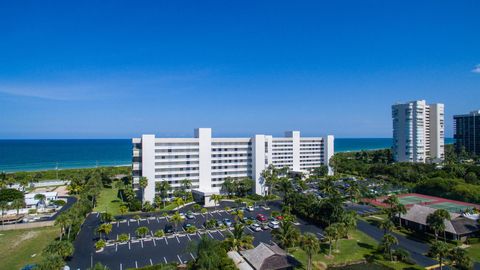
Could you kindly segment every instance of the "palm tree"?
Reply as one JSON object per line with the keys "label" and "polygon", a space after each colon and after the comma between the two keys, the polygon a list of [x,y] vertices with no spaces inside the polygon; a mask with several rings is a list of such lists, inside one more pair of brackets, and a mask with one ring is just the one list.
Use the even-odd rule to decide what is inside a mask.
{"label": "palm tree", "polygon": [[142,191],[142,198],[144,197],[145,189],[148,185],[148,179],[145,177],[140,177],[139,182],[139,186],[141,187]]}
{"label": "palm tree", "polygon": [[194,212],[198,213],[200,211],[201,207],[199,204],[194,204],[192,207],[194,211]]}
{"label": "palm tree", "polygon": [[235,187],[235,183],[233,181],[230,177],[226,177],[222,185],[222,187],[227,193],[228,198],[231,198],[233,191]]}
{"label": "palm tree", "polygon": [[339,236],[339,233],[336,226],[329,225],[325,230],[324,233],[326,239],[329,243],[329,256],[332,256],[332,250],[333,242],[337,240]]}
{"label": "palm tree", "polygon": [[165,201],[167,200],[168,194],[172,189],[172,187],[168,181],[164,180],[160,182],[157,182],[156,184],[156,188],[159,192],[160,198],[162,198],[163,204],[163,208],[165,208]]}
{"label": "palm tree", "polygon": [[174,223],[175,225],[175,231],[177,231],[178,224],[182,221],[182,217],[180,215],[178,211],[176,212],[170,217],[170,221]]}
{"label": "palm tree", "polygon": [[177,206],[177,210],[178,209],[185,204],[184,200],[180,197],[176,197],[174,201],[174,202]]}
{"label": "palm tree", "polygon": [[402,227],[401,216],[401,215],[405,215],[407,213],[407,209],[406,206],[400,203],[397,206],[396,204],[395,211],[398,216],[399,224],[400,229]]}
{"label": "palm tree", "polygon": [[294,246],[297,241],[299,236],[299,232],[297,228],[290,222],[284,220],[280,222],[280,227],[279,229],[275,229],[272,231],[272,235],[283,248],[289,248]]}
{"label": "palm tree", "polygon": [[393,231],[394,227],[395,227],[393,222],[389,219],[386,219],[381,222],[379,227],[384,230],[384,234],[387,234],[385,233],[389,232]]}
{"label": "palm tree", "polygon": [[443,268],[443,262],[445,258],[449,255],[450,251],[448,246],[446,243],[439,241],[435,241],[431,246],[429,252],[430,255],[438,260],[440,265],[440,270],[444,269]]}
{"label": "palm tree", "polygon": [[[436,215],[441,219],[442,219],[443,223],[445,223],[445,221],[449,221],[451,220],[451,216],[449,212],[447,210],[443,209],[438,209],[433,213]],[[443,233],[444,238],[444,242],[446,242],[446,233],[445,226],[442,228],[440,228]]]}
{"label": "palm tree", "polygon": [[435,237],[435,241],[439,240],[438,239],[438,233],[445,230],[445,226],[444,219],[440,216],[436,214],[435,215],[435,212],[428,215],[426,221],[427,225],[433,230],[434,230]]}
{"label": "palm tree", "polygon": [[358,184],[355,180],[349,180],[347,183],[348,185],[345,191],[348,195],[350,200],[353,202],[357,201],[357,200],[360,195],[360,188]]}
{"label": "palm tree", "polygon": [[100,225],[97,229],[97,230],[100,234],[100,237],[102,233],[104,234],[105,238],[106,238],[108,234],[112,231],[112,224],[106,223],[104,223]]}
{"label": "palm tree", "polygon": [[38,193],[39,194],[35,194],[34,199],[39,201],[39,203],[43,205],[45,204],[46,196],[44,194]]}
{"label": "palm tree", "polygon": [[253,237],[254,236],[245,234],[244,229],[244,225],[240,223],[236,223],[233,230],[232,235],[231,235],[225,239],[225,242],[229,250],[233,251],[237,251],[243,249],[250,249],[254,247],[253,244]]}
{"label": "palm tree", "polygon": [[320,242],[316,236],[314,234],[310,233],[305,233],[301,238],[301,247],[305,252],[307,255],[307,270],[311,270],[312,268],[312,261],[313,255],[317,254],[319,252],[320,248]]}
{"label": "palm tree", "polygon": [[346,235],[345,235],[348,239],[349,237],[349,231],[355,229],[357,225],[357,213],[354,211],[349,211],[342,215],[341,222],[344,226]]}
{"label": "palm tree", "polygon": [[392,246],[398,244],[398,239],[394,236],[392,234],[388,233],[383,236],[381,244],[381,249],[390,256],[390,260],[393,261],[393,251]]}
{"label": "palm tree", "polygon": [[223,197],[219,194],[213,194],[213,196],[212,194],[210,198],[211,202],[213,199],[214,203],[214,208],[216,212],[216,208],[218,203],[222,198]]}
{"label": "palm tree", "polygon": [[283,177],[278,180],[278,188],[279,190],[282,194],[283,200],[283,204],[286,205],[287,198],[287,194],[292,191],[293,187],[292,188],[292,184],[289,179],[290,178],[284,177]]}
{"label": "palm tree", "polygon": [[146,235],[149,231],[148,227],[142,226],[140,227],[138,227],[135,231],[137,235],[141,237],[145,237]]}
{"label": "palm tree", "polygon": [[25,206],[25,203],[23,199],[18,198],[18,199],[13,200],[11,206],[16,209],[16,213],[18,217],[19,214],[19,210]]}
{"label": "palm tree", "polygon": [[272,165],[274,164],[270,164],[261,174],[262,178],[265,179],[265,184],[269,186],[268,195],[273,194],[273,189],[278,180],[278,170]]}
{"label": "palm tree", "polygon": [[45,247],[44,251],[52,255],[58,255],[65,259],[66,258],[74,254],[74,249],[73,244],[69,241],[63,241],[59,240],[61,241],[54,241],[49,244]]}
{"label": "palm tree", "polygon": [[119,211],[120,212],[122,216],[126,213],[128,212],[128,208],[127,206],[122,204],[121,206],[120,204]]}
{"label": "palm tree", "polygon": [[186,193],[191,189],[192,185],[192,181],[188,179],[185,179],[181,181],[181,188],[183,195],[182,193],[182,197],[185,201],[187,199],[186,197]]}
{"label": "palm tree", "polygon": [[457,247],[452,250],[451,251],[449,256],[448,256],[453,265],[458,269],[463,270],[472,269],[473,262],[471,258],[468,256],[468,252],[464,249],[459,247]]}
{"label": "palm tree", "polygon": [[5,213],[9,206],[8,202],[4,201],[0,201],[0,206],[2,221],[2,226],[4,226],[4,221],[3,216],[4,218]]}
{"label": "palm tree", "polygon": [[205,217],[205,224],[207,224],[208,220],[208,210],[206,208],[202,208],[200,211],[202,215],[203,214]]}
{"label": "palm tree", "polygon": [[70,218],[66,216],[68,215],[67,213],[69,212],[64,212],[59,215],[58,216],[55,220],[54,224],[60,226],[61,233],[60,234],[60,242],[62,239],[62,237],[64,233],[67,226],[67,219]]}

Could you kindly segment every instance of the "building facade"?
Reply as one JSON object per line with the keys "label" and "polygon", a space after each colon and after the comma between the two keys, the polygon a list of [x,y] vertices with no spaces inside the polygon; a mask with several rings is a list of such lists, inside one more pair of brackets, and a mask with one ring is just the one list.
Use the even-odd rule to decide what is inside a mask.
{"label": "building facade", "polygon": [[189,179],[192,183],[192,190],[206,194],[219,194],[225,178],[238,179],[249,177],[255,181],[254,192],[263,195],[265,191],[264,181],[261,176],[262,172],[271,164],[277,168],[289,167],[291,171],[307,173],[318,166],[327,165],[334,152],[334,137],[330,135],[326,137],[301,137],[299,131],[286,132],[286,136],[278,138],[267,135],[257,135],[245,138],[213,138],[211,128],[200,128],[195,130],[194,138],[157,138],[153,135],[144,135],[140,138],[133,138],[133,184],[138,184],[140,177],[147,177],[148,184],[143,193],[143,200],[153,202],[156,193],[155,188],[155,182],[168,181],[172,188],[180,188],[182,180]]}
{"label": "building facade", "polygon": [[441,162],[444,158],[444,104],[426,104],[425,100],[420,100],[401,104],[396,104],[392,106],[393,131],[393,152],[394,160],[400,162],[418,162],[422,163],[429,162]]}
{"label": "building facade", "polygon": [[461,152],[463,149],[469,153],[474,155],[480,156],[480,110],[479,110],[468,113],[470,114],[458,115],[454,115],[454,129],[455,147],[457,152]]}

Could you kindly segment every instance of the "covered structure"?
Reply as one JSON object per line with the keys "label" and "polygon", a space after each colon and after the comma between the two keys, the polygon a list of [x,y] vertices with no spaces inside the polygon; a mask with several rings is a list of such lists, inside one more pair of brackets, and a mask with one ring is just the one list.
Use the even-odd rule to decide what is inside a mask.
{"label": "covered structure", "polygon": [[253,269],[258,270],[264,270],[293,269],[296,261],[291,257],[282,249],[276,245],[269,245],[262,242],[258,246],[253,249],[242,251],[240,253],[250,265]]}

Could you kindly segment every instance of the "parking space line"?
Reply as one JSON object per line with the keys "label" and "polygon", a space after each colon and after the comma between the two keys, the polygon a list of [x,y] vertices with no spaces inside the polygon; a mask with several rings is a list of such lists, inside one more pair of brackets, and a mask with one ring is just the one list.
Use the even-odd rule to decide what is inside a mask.
{"label": "parking space line", "polygon": [[135,268],[138,268],[138,264],[136,260],[135,263]]}
{"label": "parking space line", "polygon": [[120,263],[120,270],[124,269],[123,268],[122,263]]}
{"label": "parking space line", "polygon": [[254,232],[249,226],[245,227],[251,232],[254,233]]}
{"label": "parking space line", "polygon": [[224,238],[225,237],[220,230],[216,231]]}
{"label": "parking space line", "polygon": [[118,243],[116,243],[115,246],[115,252],[117,252],[118,248]]}
{"label": "parking space line", "polygon": [[142,248],[144,247],[143,242],[143,240],[140,240]]}
{"label": "parking space line", "polygon": [[168,241],[165,235],[164,238],[164,239],[167,245],[168,245]]}
{"label": "parking space line", "polygon": [[187,235],[188,238],[191,242],[191,239],[188,233]]}
{"label": "parking space line", "polygon": [[182,264],[183,263],[179,255],[177,253],[177,256],[179,260],[180,264]]}
{"label": "parking space line", "polygon": [[163,256],[165,264],[167,264],[168,263],[166,258],[164,257]]}
{"label": "parking space line", "polygon": [[130,242],[128,242],[129,250],[131,249],[131,245]]}
{"label": "parking space line", "polygon": [[193,260],[195,260],[195,259],[194,255],[190,252],[190,254]]}
{"label": "parking space line", "polygon": [[159,223],[159,219],[160,218],[156,217],[157,223]]}
{"label": "parking space line", "polygon": [[175,235],[176,238],[178,243],[180,243],[179,239],[177,235]]}
{"label": "parking space line", "polygon": [[156,248],[156,243],[154,238],[153,241],[154,245]]}
{"label": "parking space line", "polygon": [[153,266],[153,262],[151,258],[150,257],[150,262],[151,266]]}
{"label": "parking space line", "polygon": [[214,238],[210,233],[208,230],[207,232],[212,239]]}

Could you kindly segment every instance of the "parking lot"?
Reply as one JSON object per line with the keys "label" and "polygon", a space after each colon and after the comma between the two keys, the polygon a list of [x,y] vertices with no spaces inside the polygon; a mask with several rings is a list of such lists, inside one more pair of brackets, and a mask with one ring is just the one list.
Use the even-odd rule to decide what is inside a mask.
{"label": "parking lot", "polygon": [[[161,263],[181,263],[191,260],[196,256],[193,250],[193,244],[203,236],[218,240],[223,240],[231,234],[232,228],[205,230],[204,224],[207,219],[223,220],[227,218],[233,221],[234,217],[224,209],[203,214],[195,214],[195,219],[186,219],[178,225],[178,234],[168,234],[164,237],[159,238],[151,237],[147,239],[134,239],[136,228],[144,226],[149,228],[149,236],[153,236],[155,231],[164,229],[166,224],[170,223],[168,218],[156,216],[146,217],[139,220],[129,219],[113,223],[112,230],[108,235],[107,239],[117,239],[118,235],[125,233],[132,236],[132,240],[125,243],[112,244],[104,248],[102,252],[96,252],[94,246],[99,236],[95,231],[100,223],[98,214],[90,214],[87,219],[75,243],[75,254],[68,264],[72,269],[87,269],[98,261],[112,269],[123,269],[139,267]],[[261,242],[272,243],[271,229],[254,232],[249,226],[244,227],[245,233],[254,235],[254,246]],[[297,224],[302,231],[309,231],[315,233],[320,239],[323,235],[321,229],[300,220]],[[245,211],[244,217],[254,217],[261,213],[269,218],[271,212],[257,207],[253,212]],[[182,226],[184,222],[192,223],[200,230],[196,233],[187,235]]]}
{"label": "parking lot", "polygon": [[[173,224],[165,217],[152,215],[150,216],[144,215],[140,220],[136,220],[131,217],[112,224],[112,230],[108,235],[107,239],[114,240],[121,234],[126,234],[131,236],[130,242],[107,245],[102,252],[96,252],[94,246],[99,237],[96,229],[100,223],[98,214],[94,213],[89,215],[75,241],[75,253],[72,259],[67,262],[71,269],[87,269],[98,261],[112,269],[126,269],[161,263],[182,263],[193,259],[196,255],[193,249],[193,244],[203,236],[218,240],[222,240],[229,236],[233,228],[206,230],[204,225],[206,221],[211,219],[220,220],[227,218],[234,222],[234,216],[224,210],[225,206],[235,206],[230,202],[223,202],[216,212],[212,208],[208,214],[195,214],[195,219],[186,219],[177,226],[177,234],[169,234],[160,238],[152,237],[157,230],[164,230],[166,224]],[[271,229],[254,232],[249,226],[244,227],[245,233],[254,235],[254,246],[261,242],[272,243]],[[302,233],[311,232],[319,238],[323,238],[323,230],[317,226],[301,219],[297,219],[296,225]],[[267,210],[257,206],[252,212],[244,211],[244,216],[255,218],[258,213],[270,218],[272,210],[280,210],[280,202],[273,202],[268,205],[273,209]],[[347,209],[356,211],[360,214],[370,214],[379,210],[373,207],[354,204],[346,204]],[[143,239],[136,239],[135,230],[143,226],[149,229],[148,237]],[[190,223],[200,230],[193,234],[187,234],[182,226],[186,222]],[[182,212],[188,211],[191,207],[186,206]]]}

